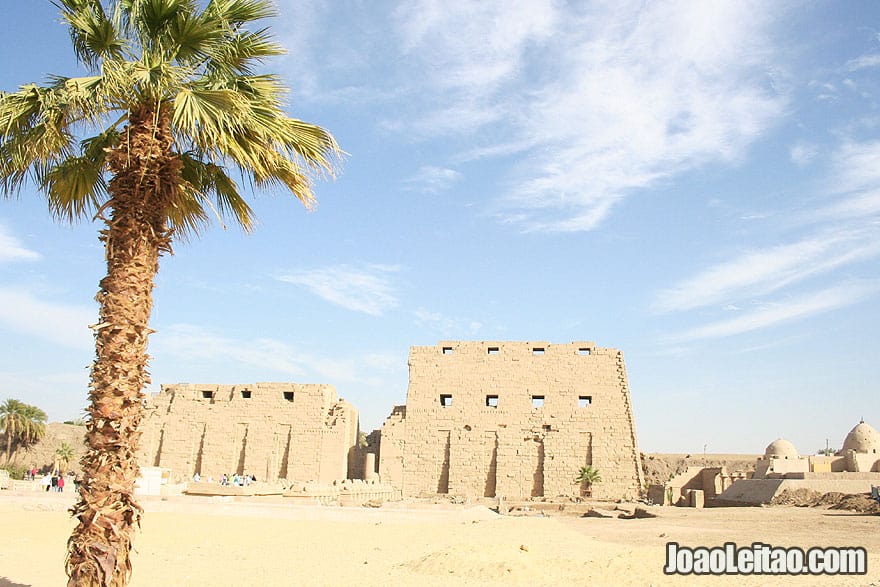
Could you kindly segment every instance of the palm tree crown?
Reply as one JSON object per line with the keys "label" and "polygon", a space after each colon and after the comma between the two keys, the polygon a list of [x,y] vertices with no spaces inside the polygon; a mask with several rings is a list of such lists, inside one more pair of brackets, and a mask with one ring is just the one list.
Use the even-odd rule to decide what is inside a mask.
{"label": "palm tree crown", "polygon": [[602,482],[602,478],[599,470],[590,465],[587,465],[580,468],[577,476],[574,481],[576,483],[582,483],[587,485],[591,485]]}
{"label": "palm tree crown", "polygon": [[4,431],[6,439],[6,460],[8,464],[12,459],[14,446],[25,446],[38,441],[45,435],[45,423],[47,419],[46,413],[38,407],[30,405],[15,399],[9,398],[0,405],[0,426]]}
{"label": "palm tree crown", "polygon": [[150,205],[162,207],[158,218],[178,235],[200,231],[214,213],[216,217],[230,217],[248,231],[253,225],[253,214],[229,170],[235,169],[259,188],[282,186],[308,206],[314,204],[310,174],[333,171],[340,152],[332,136],[324,129],[289,117],[283,112],[285,89],[276,76],[256,73],[256,66],[266,57],[284,53],[265,29],[249,32],[242,25],[274,15],[267,0],[211,0],[201,12],[194,0],[116,0],[106,10],[99,0],[57,0],[79,61],[94,74],[82,77],[52,77],[47,85],[27,84],[14,93],[0,93],[0,184],[7,194],[14,193],[30,178],[47,194],[51,210],[62,219],[74,219],[102,213],[108,199],[107,173],[118,176],[122,162],[113,159],[120,143],[132,141],[133,126],[150,121],[167,132],[168,147],[162,169],[166,176]]}
{"label": "palm tree crown", "polygon": [[63,475],[68,469],[69,465],[75,454],[74,448],[68,442],[62,442],[59,447],[55,451],[55,457],[57,464],[57,468]]}

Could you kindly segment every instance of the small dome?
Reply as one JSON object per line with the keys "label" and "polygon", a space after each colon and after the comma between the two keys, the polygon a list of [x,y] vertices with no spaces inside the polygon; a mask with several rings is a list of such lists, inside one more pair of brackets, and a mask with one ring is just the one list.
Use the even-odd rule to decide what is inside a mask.
{"label": "small dome", "polygon": [[849,450],[853,450],[858,453],[877,453],[880,448],[880,433],[871,426],[862,421],[847,434],[841,453],[845,453]]}
{"label": "small dome", "polygon": [[798,458],[798,453],[794,445],[790,441],[780,438],[770,443],[766,448],[764,454],[765,458]]}

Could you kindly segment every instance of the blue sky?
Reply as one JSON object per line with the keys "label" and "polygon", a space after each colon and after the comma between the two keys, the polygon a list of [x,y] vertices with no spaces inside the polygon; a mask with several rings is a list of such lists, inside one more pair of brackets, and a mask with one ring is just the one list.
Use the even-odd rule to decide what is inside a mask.
{"label": "blue sky", "polygon": [[[290,114],[330,129],[348,154],[340,177],[316,184],[319,207],[310,213],[284,194],[254,194],[260,225],[252,236],[216,225],[199,240],[178,244],[157,277],[151,346],[153,383],[286,381],[330,383],[360,410],[362,429],[374,429],[406,394],[408,347],[446,340],[590,341],[625,351],[641,450],[682,452],[758,452],[780,435],[806,453],[841,442],[860,418],[880,427],[880,274],[880,5],[874,2],[609,2],[416,0],[389,2],[278,0],[281,16],[269,24],[290,53],[269,65],[290,84]],[[42,195],[29,188],[0,204],[0,394],[41,406],[54,421],[77,417],[84,408],[96,305],[92,299],[104,267],[95,223],[63,225],[50,219]],[[6,1],[0,39],[0,89],[8,91],[51,74],[78,75],[66,32],[50,2]]]}

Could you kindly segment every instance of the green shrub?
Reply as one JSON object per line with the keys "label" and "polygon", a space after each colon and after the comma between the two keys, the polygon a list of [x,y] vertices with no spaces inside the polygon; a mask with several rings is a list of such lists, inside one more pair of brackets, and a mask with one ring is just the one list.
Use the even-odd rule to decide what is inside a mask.
{"label": "green shrub", "polygon": [[17,480],[23,480],[28,469],[28,467],[24,465],[8,464],[1,467],[9,472],[11,478]]}

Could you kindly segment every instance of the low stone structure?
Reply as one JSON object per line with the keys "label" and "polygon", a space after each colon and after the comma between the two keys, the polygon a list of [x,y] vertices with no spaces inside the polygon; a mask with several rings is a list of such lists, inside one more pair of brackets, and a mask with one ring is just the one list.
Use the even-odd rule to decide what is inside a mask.
{"label": "low stone structure", "polygon": [[[712,467],[690,466],[682,473],[672,478],[664,484],[651,484],[648,489],[648,498],[654,505],[669,505],[699,507],[714,500],[736,481],[747,478],[747,475],[740,471],[730,473],[726,467]],[[695,500],[699,502],[699,506],[695,505]]]}
{"label": "low stone structure", "polygon": [[146,415],[142,423],[140,464],[171,469],[174,482],[187,481],[197,473],[204,479],[212,477],[218,481],[223,474],[253,474],[261,481],[291,480],[330,483],[348,478],[350,467],[357,468],[358,414],[354,407],[337,397],[335,388],[323,384],[258,383],[235,385],[195,384],[162,385],[160,393],[145,400]]}
{"label": "low stone structure", "polygon": [[432,346],[411,347],[409,359],[410,375],[406,406],[396,406],[382,427],[379,454],[379,478],[401,490],[404,496],[446,494],[480,497],[504,496],[515,499],[535,497],[581,496],[583,488],[572,481],[582,466],[590,465],[598,469],[603,480],[591,487],[593,498],[612,499],[638,496],[643,482],[623,353],[619,350],[597,347],[592,341],[555,344],[544,342],[473,342],[451,341]]}
{"label": "low stone structure", "polygon": [[321,484],[313,483],[292,485],[283,493],[284,497],[300,503],[312,503],[326,505],[339,505],[343,506],[368,504],[377,506],[384,502],[400,500],[401,496],[399,491],[389,484],[381,483],[376,479],[366,480],[345,480],[331,484]]}

